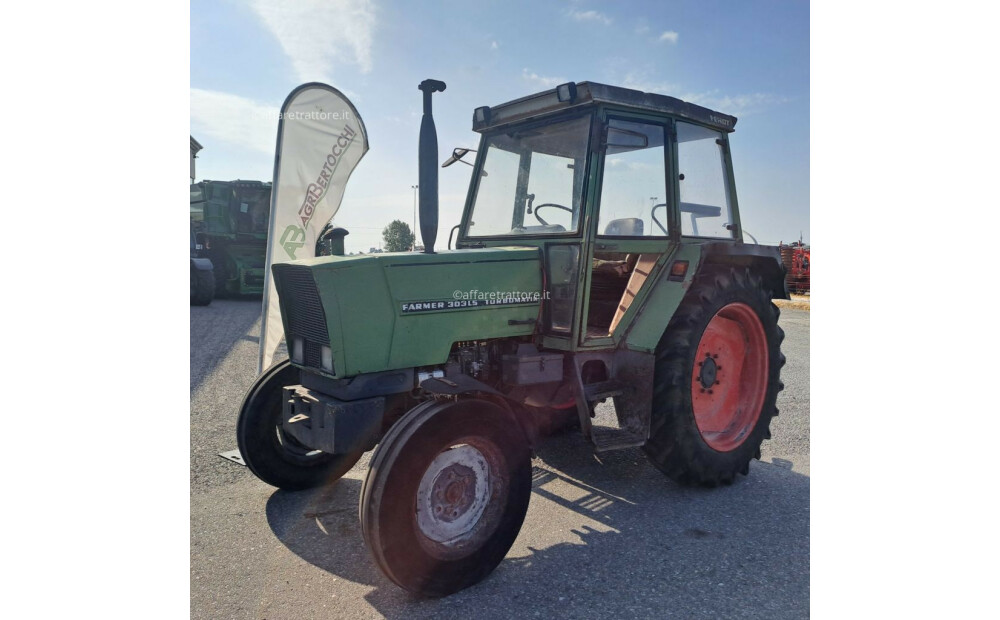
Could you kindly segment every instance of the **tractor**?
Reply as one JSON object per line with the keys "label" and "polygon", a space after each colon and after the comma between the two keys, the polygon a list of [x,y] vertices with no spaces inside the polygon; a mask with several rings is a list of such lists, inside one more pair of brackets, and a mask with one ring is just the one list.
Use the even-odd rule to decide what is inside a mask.
{"label": "tractor", "polygon": [[[301,490],[328,484],[346,474],[365,452],[374,449],[360,495],[360,530],[376,564],[392,582],[420,596],[441,597],[480,582],[503,560],[522,526],[531,496],[533,453],[559,420],[570,419],[597,452],[641,447],[653,465],[678,484],[715,488],[748,473],[777,412],[783,337],[773,299],[788,297],[778,248],[743,242],[729,142],[737,118],[667,96],[589,82],[569,83],[500,105],[475,108],[471,127],[481,135],[454,249],[434,250],[438,226],[437,145],[431,94],[446,90],[442,81],[425,80],[419,150],[419,209],[424,251],[356,256],[331,255],[272,265],[289,357],[262,372],[243,399],[237,425],[238,446],[247,466],[261,480],[280,489]],[[612,398],[616,421],[601,424],[594,405]]]}
{"label": "tractor", "polygon": [[264,291],[266,246],[270,208],[271,182],[241,180],[225,182],[207,180],[191,185],[191,208],[192,220],[198,228],[199,256],[209,259],[213,263],[216,295],[259,295]]}

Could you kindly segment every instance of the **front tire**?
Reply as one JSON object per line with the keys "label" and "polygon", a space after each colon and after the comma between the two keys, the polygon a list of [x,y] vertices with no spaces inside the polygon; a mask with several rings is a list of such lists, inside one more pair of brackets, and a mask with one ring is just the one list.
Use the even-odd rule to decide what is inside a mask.
{"label": "front tire", "polygon": [[190,304],[200,306],[209,305],[215,296],[215,282],[213,270],[202,270],[191,268],[191,293]]}
{"label": "front tire", "polygon": [[528,507],[531,489],[531,460],[527,441],[513,416],[497,405],[482,400],[428,401],[412,409],[392,427],[375,452],[361,493],[360,516],[363,536],[379,568],[395,583],[414,594],[433,597],[445,596],[481,581],[502,561],[518,534]]}
{"label": "front tire", "polygon": [[780,370],[785,360],[779,348],[785,334],[777,324],[779,312],[759,276],[744,268],[711,267],[699,274],[657,346],[650,436],[644,448],[654,465],[676,482],[685,485],[714,487],[720,484],[731,484],[738,473],[747,475],[751,458],[760,458],[760,447],[764,439],[770,438],[769,422],[777,414],[776,399],[783,386],[780,381]]}
{"label": "front tire", "polygon": [[244,398],[237,424],[237,440],[239,451],[248,468],[260,479],[268,484],[286,490],[302,490],[333,482],[343,476],[360,459],[360,454],[331,454],[313,450],[301,444],[282,430],[282,387],[298,383],[298,371],[286,360],[271,367],[257,379]]}

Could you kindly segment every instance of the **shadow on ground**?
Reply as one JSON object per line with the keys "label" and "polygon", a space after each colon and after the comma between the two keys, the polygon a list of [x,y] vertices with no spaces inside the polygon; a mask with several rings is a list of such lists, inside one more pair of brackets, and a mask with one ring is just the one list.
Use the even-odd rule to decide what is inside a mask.
{"label": "shadow on ground", "polygon": [[217,299],[207,306],[191,306],[190,322],[191,356],[190,392],[193,396],[198,388],[225,358],[238,343],[247,342],[253,347],[259,346],[257,334],[249,334],[261,315],[261,300],[250,298]]}
{"label": "shadow on ground", "polygon": [[483,618],[529,615],[540,609],[559,609],[562,617],[735,617],[802,618],[809,614],[809,478],[783,466],[754,462],[750,477],[741,477],[734,485],[713,490],[687,489],[674,484],[652,467],[638,450],[619,451],[598,461],[580,436],[572,434],[550,439],[535,461],[532,503],[517,542],[508,557],[485,582],[441,600],[418,600],[393,584],[374,566],[362,539],[356,512],[361,481],[346,478],[326,489],[296,493],[276,491],[267,502],[267,521],[279,540],[302,559],[339,578],[374,587],[365,599],[385,617],[473,616]]}

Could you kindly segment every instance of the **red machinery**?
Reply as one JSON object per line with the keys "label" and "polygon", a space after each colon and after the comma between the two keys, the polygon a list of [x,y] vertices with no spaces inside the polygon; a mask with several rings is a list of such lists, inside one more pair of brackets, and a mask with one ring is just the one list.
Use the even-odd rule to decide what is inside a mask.
{"label": "red machinery", "polygon": [[789,292],[798,293],[808,293],[810,289],[810,246],[800,241],[789,244],[780,244],[780,250],[781,258],[786,270],[786,281]]}

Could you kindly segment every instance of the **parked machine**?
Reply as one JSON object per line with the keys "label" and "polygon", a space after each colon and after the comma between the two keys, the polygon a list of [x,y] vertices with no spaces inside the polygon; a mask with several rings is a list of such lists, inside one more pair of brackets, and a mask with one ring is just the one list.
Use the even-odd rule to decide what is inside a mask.
{"label": "parked machine", "polygon": [[[422,81],[424,116],[420,134],[420,220],[424,252],[312,258],[272,266],[290,358],[263,372],[243,400],[237,428],[238,446],[249,469],[266,483],[291,491],[328,484],[346,473],[365,451],[375,449],[360,497],[361,531],[377,565],[397,585],[421,595],[443,596],[479,582],[502,561],[522,526],[531,494],[531,455],[558,412],[569,413],[597,452],[640,446],[654,465],[679,484],[711,487],[731,484],[760,454],[781,388],[782,332],[773,298],[788,298],[779,248],[743,243],[729,143],[737,118],[666,96],[588,82],[571,83],[497,106],[476,108],[472,126],[481,136],[455,250],[435,250],[438,204],[432,93],[446,90],[443,81]],[[618,423],[598,425],[594,405],[612,398]]]}
{"label": "parked machine", "polygon": [[191,221],[191,245],[190,268],[191,291],[190,304],[201,306],[209,305],[214,298],[215,292],[214,268],[211,260],[200,256],[203,247],[198,238],[196,223]]}
{"label": "parked machine", "polygon": [[799,293],[810,293],[810,246],[800,240],[789,244],[779,244],[782,262],[786,270],[786,283],[790,292]]}
{"label": "parked machine", "polygon": [[192,220],[198,228],[198,238],[202,245],[201,256],[210,259],[214,266],[214,276],[217,294],[230,294],[234,295],[261,294],[263,290],[271,192],[271,182],[237,180],[229,182],[204,181],[191,185],[191,204]]}

